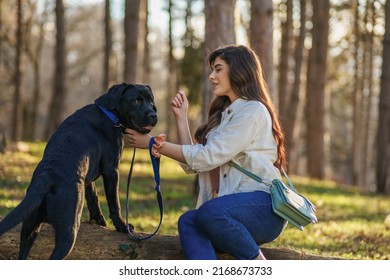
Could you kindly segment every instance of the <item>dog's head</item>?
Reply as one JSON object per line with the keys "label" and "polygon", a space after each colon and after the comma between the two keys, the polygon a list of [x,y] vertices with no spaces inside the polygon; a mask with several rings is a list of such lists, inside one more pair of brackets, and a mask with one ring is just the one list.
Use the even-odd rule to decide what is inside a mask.
{"label": "dog's head", "polygon": [[97,103],[115,114],[119,119],[123,126],[137,131],[144,134],[149,133],[153,127],[157,124],[157,110],[154,103],[154,97],[151,89],[148,85],[123,83],[121,84],[112,86],[107,92],[96,100]]}

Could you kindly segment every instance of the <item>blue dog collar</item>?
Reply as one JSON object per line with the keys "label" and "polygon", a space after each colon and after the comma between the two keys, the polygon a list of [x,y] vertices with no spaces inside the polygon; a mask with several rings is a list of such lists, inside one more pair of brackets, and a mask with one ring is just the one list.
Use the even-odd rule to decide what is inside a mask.
{"label": "blue dog collar", "polygon": [[115,127],[124,127],[122,123],[120,121],[118,117],[112,112],[108,110],[96,102],[95,101],[95,105],[113,122]]}

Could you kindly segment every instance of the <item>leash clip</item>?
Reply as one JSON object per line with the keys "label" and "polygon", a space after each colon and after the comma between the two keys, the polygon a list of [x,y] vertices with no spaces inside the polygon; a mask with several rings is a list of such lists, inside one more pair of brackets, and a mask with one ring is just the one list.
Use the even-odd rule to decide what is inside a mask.
{"label": "leash clip", "polygon": [[95,105],[113,122],[113,126],[117,128],[124,127],[122,128],[126,128],[121,122],[117,116],[112,112],[108,110],[95,101]]}

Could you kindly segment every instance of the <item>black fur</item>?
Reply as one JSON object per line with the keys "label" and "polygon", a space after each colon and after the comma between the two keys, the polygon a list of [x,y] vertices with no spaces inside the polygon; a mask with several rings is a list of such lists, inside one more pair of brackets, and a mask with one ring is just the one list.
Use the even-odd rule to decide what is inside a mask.
{"label": "black fur", "polygon": [[153,94],[149,86],[122,83],[111,87],[108,92],[98,98],[96,102],[116,115],[121,123],[122,127],[116,127],[106,114],[95,104],[88,105],[80,109],[70,116],[61,124],[48,142],[42,159],[35,169],[25,197],[18,206],[9,213],[0,223],[0,236],[23,221],[20,239],[19,259],[26,259],[43,222],[51,224],[55,231],[55,247],[49,259],[64,259],[71,251],[76,240],[85,196],[90,214],[90,220],[94,220],[100,225],[106,226],[106,221],[101,211],[94,182],[98,177],[103,176],[104,188],[111,218],[116,229],[121,232],[127,232],[126,224],[122,218],[118,194],[118,167],[124,146],[123,139],[124,127],[135,129],[143,133],[148,133],[157,122],[157,117]]}

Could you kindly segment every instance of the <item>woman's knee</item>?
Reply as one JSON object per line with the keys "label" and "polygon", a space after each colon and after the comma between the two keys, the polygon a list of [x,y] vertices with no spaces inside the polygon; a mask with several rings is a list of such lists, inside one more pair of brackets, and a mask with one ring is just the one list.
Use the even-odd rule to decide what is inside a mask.
{"label": "woman's knee", "polygon": [[196,211],[198,210],[191,210],[186,212],[179,217],[178,224],[178,228],[179,232],[183,229],[185,228],[192,227],[195,225],[195,221]]}
{"label": "woman's knee", "polygon": [[195,216],[194,215],[194,220],[198,228],[200,229],[207,234],[213,234],[211,235],[217,234],[224,226],[228,221],[226,217],[221,209],[218,210],[213,207],[209,205],[202,205],[198,210]]}

